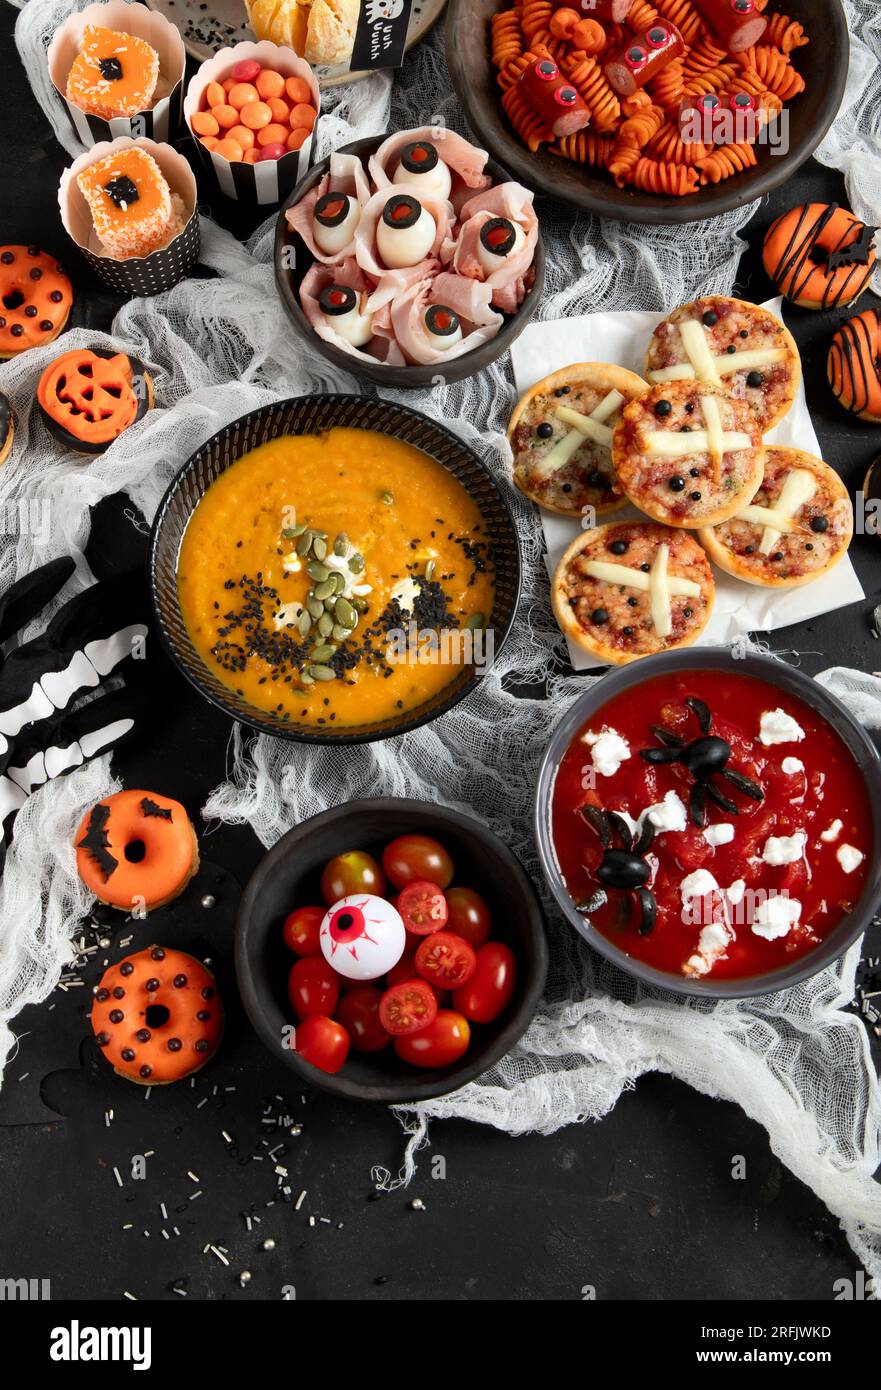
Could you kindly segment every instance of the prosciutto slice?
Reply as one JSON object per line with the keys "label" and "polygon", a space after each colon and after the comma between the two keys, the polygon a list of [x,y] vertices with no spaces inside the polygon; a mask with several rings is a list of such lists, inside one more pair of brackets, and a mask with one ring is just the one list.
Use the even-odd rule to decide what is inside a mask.
{"label": "prosciutto slice", "polygon": [[350,257],[340,265],[332,267],[315,262],[304,276],[300,286],[299,295],[302,309],[317,336],[358,358],[367,361],[376,361],[376,354],[365,350],[376,342],[375,337],[362,349],[356,348],[333,329],[332,322],[321,309],[319,299],[322,289],[331,284],[346,286],[361,294],[369,292],[371,287],[369,281],[354,259]]}
{"label": "prosciutto slice", "polygon": [[329,192],[343,192],[355,198],[363,211],[371,196],[368,181],[361,161],[355,156],[335,152],[330,157],[329,173],[297,204],[287,210],[285,215],[289,227],[300,235],[315,259],[325,265],[336,265],[354,255],[355,238],[337,253],[330,256],[318,248],[313,235],[313,220],[315,207],[319,199]]}
{"label": "prosciutto slice", "polygon": [[491,321],[477,326],[460,317],[463,338],[446,350],[436,348],[431,344],[424,322],[425,311],[431,303],[443,303],[452,308],[456,307],[449,303],[449,292],[445,299],[435,292],[438,281],[442,282],[441,288],[448,290],[457,277],[441,275],[431,279],[427,278],[411,285],[391,306],[391,322],[395,338],[407,362],[425,365],[438,365],[472,350],[494,337],[504,322],[502,315],[492,314]]}
{"label": "prosciutto slice", "polygon": [[[488,157],[487,152],[476,147],[456,133],[445,128],[430,126],[393,134],[386,139],[369,161],[369,172],[376,188],[381,189],[391,184],[403,150],[408,144],[424,141],[434,145],[440,158],[449,168],[453,177],[453,202],[457,201],[456,194],[466,190],[478,190],[488,188],[492,178],[484,172]],[[459,190],[455,187],[458,178]]]}
{"label": "prosciutto slice", "polygon": [[[538,239],[538,224],[533,205],[533,194],[518,183],[508,182],[481,192],[467,202],[461,209],[459,230],[451,267],[458,275],[485,283],[490,287],[492,306],[506,313],[515,313],[526,295],[525,277],[532,263]],[[504,217],[522,229],[525,236],[525,243],[518,252],[512,253],[500,267],[488,274],[481,264],[478,255],[480,231],[485,223],[496,217]]]}

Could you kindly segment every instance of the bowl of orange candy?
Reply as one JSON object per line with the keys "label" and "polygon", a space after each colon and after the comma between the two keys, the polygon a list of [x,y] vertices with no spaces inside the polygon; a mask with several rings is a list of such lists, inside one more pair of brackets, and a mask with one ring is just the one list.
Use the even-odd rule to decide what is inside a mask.
{"label": "bowl of orange candy", "polygon": [[272,205],[284,199],[308,169],[320,106],[319,87],[310,66],[291,49],[263,41],[241,43],[221,50],[200,66],[188,85],[184,102],[184,117],[204,165],[211,170],[221,193],[238,201]]}

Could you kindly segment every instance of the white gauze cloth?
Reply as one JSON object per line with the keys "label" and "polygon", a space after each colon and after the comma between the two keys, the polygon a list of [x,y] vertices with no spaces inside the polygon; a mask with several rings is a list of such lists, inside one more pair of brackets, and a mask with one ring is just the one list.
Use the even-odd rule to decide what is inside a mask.
{"label": "white gauze cloth", "polygon": [[[465,1116],[518,1134],[603,1116],[638,1075],[655,1068],[678,1076],[706,1094],[733,1100],[767,1128],[773,1150],[838,1215],[856,1253],[872,1276],[881,1279],[881,1193],[871,1178],[879,1160],[881,1101],[861,1022],[841,1007],[851,997],[858,947],[838,966],[784,995],[712,1005],[649,992],[590,953],[546,901],[552,961],[546,996],[519,1046],[478,1083],[401,1115],[411,1137],[401,1178],[377,1174],[387,1184],[409,1178],[430,1117]],[[263,402],[313,391],[360,389],[356,379],[330,366],[292,332],[275,291],[271,263],[272,219],[244,247],[205,217],[202,260],[217,278],[184,281],[165,295],[124,305],[107,336],[76,329],[55,344],[0,366],[0,387],[13,401],[19,423],[15,453],[0,474],[0,587],[58,553],[83,551],[89,505],[123,487],[150,518],[172,475],[194,449],[226,423]],[[349,798],[385,794],[442,802],[478,815],[508,842],[539,881],[530,823],[536,769],[554,724],[589,681],[565,674],[564,645],[551,615],[539,517],[511,485],[504,427],[515,393],[505,359],[473,379],[420,392],[382,393],[443,420],[480,454],[505,489],[520,531],[525,589],[512,635],[497,665],[452,714],[399,740],[347,750],[307,748],[233,730],[231,771],[204,807],[206,816],[251,826],[266,847],[302,819]],[[540,314],[551,319],[598,309],[669,309],[701,292],[731,292],[743,243],[738,235],[755,206],[689,228],[638,226],[594,219],[545,202],[538,208],[548,253],[548,285]],[[45,999],[58,979],[73,924],[88,904],[75,876],[70,843],[80,811],[112,788],[107,758],[37,792],[19,818],[0,891],[0,1064],[14,1042],[10,1022],[23,1005]],[[55,446],[32,407],[35,380],[57,352],[88,342],[136,353],[154,374],[158,406],[99,459],[85,466]],[[464,131],[445,65],[439,28],[391,82],[386,74],[329,94],[317,155],[357,136],[441,121]],[[846,105],[821,150],[823,161],[844,169],[853,206],[870,220],[881,221],[880,18],[870,0],[845,0],[854,39]],[[17,42],[38,100],[70,155],[80,152],[45,72],[44,49],[53,30],[72,7],[63,0],[29,0],[18,20]],[[839,669],[823,676],[871,728],[881,725],[881,681]],[[17,506],[44,499],[53,516],[46,543],[15,520]],[[517,699],[504,687],[512,680],[547,683],[546,699]]]}

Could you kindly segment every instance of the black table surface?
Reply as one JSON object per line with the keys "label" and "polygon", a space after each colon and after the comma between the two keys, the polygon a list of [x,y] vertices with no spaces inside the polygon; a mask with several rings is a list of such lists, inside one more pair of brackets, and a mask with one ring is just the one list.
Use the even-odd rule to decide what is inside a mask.
{"label": "black table surface", "polygon": [[[197,1083],[145,1093],[114,1078],[89,1049],[59,1059],[57,1019],[74,1010],[84,1037],[94,967],[82,988],[22,1014],[14,1031],[26,1033],[0,1093],[0,1275],[51,1279],[52,1298],[174,1299],[176,1279],[193,1299],[281,1299],[292,1286],[302,1299],[581,1299],[589,1287],[603,1300],[832,1299],[835,1280],[854,1275],[856,1262],[833,1216],[771,1153],[765,1132],[734,1105],[714,1101],[661,1074],[643,1077],[602,1122],[568,1127],[553,1135],[513,1138],[465,1121],[435,1123],[411,1188],[377,1197],[370,1169],[377,1163],[397,1172],[403,1149],[401,1126],[388,1110],[339,1102],[314,1089],[302,1095],[244,1024],[235,1025],[220,1056]],[[71,247],[60,224],[55,191],[66,159],[27,83],[12,42],[13,9],[0,12],[6,174],[0,241],[37,243],[60,256],[75,278],[76,302],[72,324],[106,328],[120,301],[101,288]],[[196,812],[224,773],[230,723],[176,680],[160,727],[116,758],[115,769],[128,785],[155,785]],[[825,456],[855,490],[881,445],[881,430],[853,422],[835,405],[823,369],[829,336],[843,315],[786,309],[802,354],[809,404]],[[879,597],[878,538],[857,536],[851,552],[866,593],[866,602],[775,635],[772,648],[799,652],[802,667],[813,673],[835,663],[873,671],[881,662],[868,619]],[[810,199],[846,201],[839,176],[811,161],[788,185],[763,202],[750,225],[737,289],[757,302],[773,293],[758,255],[764,230],[781,209]],[[203,858],[244,883],[262,852],[249,828],[222,826],[203,838]],[[216,918],[223,966],[235,891],[221,874]],[[272,1204],[278,1179],[267,1151],[283,1143],[275,1157],[294,1198],[306,1190],[299,1212],[288,1197]],[[267,1133],[263,1104],[292,1116],[301,1130]],[[217,202],[212,214],[240,235],[248,231],[236,208]],[[186,900],[196,934],[205,930],[206,914],[192,894]],[[144,1178],[131,1176],[135,1155],[146,1155]],[[732,1176],[739,1155],[746,1166],[742,1181]]]}

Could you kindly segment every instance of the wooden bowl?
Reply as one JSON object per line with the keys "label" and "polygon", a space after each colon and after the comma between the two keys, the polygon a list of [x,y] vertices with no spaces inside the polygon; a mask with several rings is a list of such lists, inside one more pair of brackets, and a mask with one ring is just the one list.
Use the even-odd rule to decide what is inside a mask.
{"label": "wooden bowl", "polygon": [[839,0],[772,0],[773,7],[784,10],[793,20],[802,22],[812,42],[796,51],[795,64],[807,82],[806,90],[788,105],[789,145],[786,153],[774,154],[769,146],[757,146],[757,166],[681,199],[616,186],[606,173],[556,157],[543,148],[533,155],[519,140],[503,112],[495,72],[490,59],[489,36],[491,16],[510,5],[510,0],[450,0],[446,28],[447,60],[453,84],[476,139],[515,174],[526,185],[589,212],[619,220],[657,224],[687,223],[707,219],[754,201],[789,179],[820,143],[839,108],[846,81],[849,47],[846,19]]}
{"label": "wooden bowl", "polygon": [[[481,822],[442,806],[396,798],[381,798],[334,807],[302,823],[284,835],[259,864],[242,896],[236,927],[235,956],[238,984],[245,1008],[262,1042],[295,1077],[347,1098],[398,1104],[440,1096],[474,1080],[510,1051],[530,1023],[545,985],[548,955],[542,915],[534,887],[513,852]],[[318,1070],[285,1046],[285,1029],[295,1022],[287,996],[287,977],[296,958],[282,943],[282,923],[294,906],[322,902],[318,886],[322,867],[334,855],[357,847],[380,858],[383,847],[401,834],[425,834],[441,841],[451,854],[456,868],[454,883],[477,888],[493,914],[493,938],[505,941],[515,953],[517,969],[513,998],[498,1018],[489,1024],[472,1026],[471,1046],[459,1061],[439,1069],[416,1069],[400,1060],[390,1047],[372,1055],[351,1051],[341,1071],[334,1076]]]}
{"label": "wooden bowl", "polygon": [[[533,261],[534,280],[518,312],[508,317],[495,337],[474,350],[442,363],[406,366],[389,366],[381,362],[365,361],[318,337],[300,306],[299,287],[303,277],[314,262],[314,258],[302,239],[288,225],[284,215],[287,209],[300,201],[328,172],[329,157],[316,164],[285,201],[280,210],[276,226],[274,257],[276,282],[284,305],[298,332],[327,360],[349,373],[380,386],[408,389],[432,388],[440,375],[447,382],[463,380],[490,365],[506,352],[536,312],[543,291],[545,275],[545,254],[540,231]],[[387,138],[386,134],[354,142],[341,148],[340,153],[354,154],[365,162]],[[485,167],[495,183],[510,181],[512,176],[491,158]]]}

